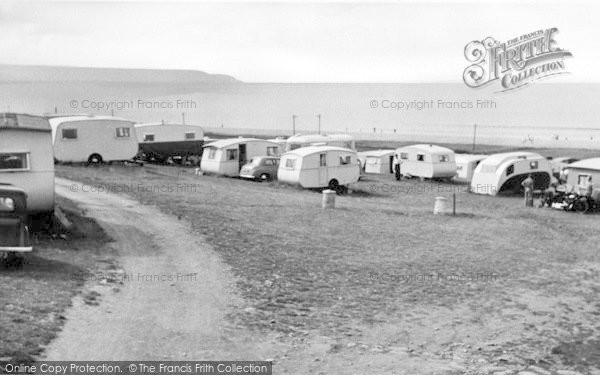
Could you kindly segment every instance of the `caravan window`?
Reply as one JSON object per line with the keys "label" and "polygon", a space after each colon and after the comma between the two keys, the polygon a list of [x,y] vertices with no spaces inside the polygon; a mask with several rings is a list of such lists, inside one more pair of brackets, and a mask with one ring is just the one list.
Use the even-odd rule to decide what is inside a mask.
{"label": "caravan window", "polygon": [[346,165],[351,164],[351,156],[347,155],[349,156],[340,156],[340,165]]}
{"label": "caravan window", "polygon": [[531,161],[530,164],[530,169],[538,169],[538,161]]}
{"label": "caravan window", "polygon": [[506,171],[506,175],[509,176],[514,173],[514,165],[509,165],[511,166],[507,167]]}
{"label": "caravan window", "polygon": [[408,160],[408,153],[404,152],[402,153],[400,153],[400,159],[404,160]]}
{"label": "caravan window", "polygon": [[296,159],[293,159],[291,158],[286,160],[285,168],[294,169],[296,161]]}
{"label": "caravan window", "polygon": [[29,170],[29,158],[27,153],[0,153],[0,171],[4,171],[8,170],[10,171],[25,170]]}
{"label": "caravan window", "polygon": [[449,162],[449,156],[447,155],[439,155],[439,161],[442,162]]}
{"label": "caravan window", "polygon": [[417,161],[424,161],[425,159],[425,155],[423,154],[417,154]]}
{"label": "caravan window", "polygon": [[267,156],[277,156],[279,152],[278,149],[280,149],[276,146],[272,146],[274,147],[267,147]]}
{"label": "caravan window", "polygon": [[188,140],[194,140],[195,138],[195,133],[193,132],[189,132],[185,133],[185,139]]}
{"label": "caravan window", "polygon": [[228,149],[227,152],[227,159],[228,161],[237,160],[238,158],[238,150],[236,149]]}
{"label": "caravan window", "polygon": [[327,166],[326,156],[328,155],[324,154],[320,154],[320,165],[321,167],[326,166]]}
{"label": "caravan window", "polygon": [[126,138],[130,137],[130,128],[126,127],[122,127],[120,128],[116,128],[116,137],[119,138]]}
{"label": "caravan window", "polygon": [[65,139],[76,139],[78,138],[77,129],[62,129],[62,138]]}
{"label": "caravan window", "polygon": [[143,141],[148,142],[152,142],[156,139],[155,138],[154,134],[144,134]]}
{"label": "caravan window", "polygon": [[587,174],[579,174],[578,177],[578,185],[581,186],[587,186],[587,183],[588,177],[591,175]]}
{"label": "caravan window", "polygon": [[209,159],[215,159],[217,149],[213,147],[211,147],[210,149],[209,147],[208,158]]}

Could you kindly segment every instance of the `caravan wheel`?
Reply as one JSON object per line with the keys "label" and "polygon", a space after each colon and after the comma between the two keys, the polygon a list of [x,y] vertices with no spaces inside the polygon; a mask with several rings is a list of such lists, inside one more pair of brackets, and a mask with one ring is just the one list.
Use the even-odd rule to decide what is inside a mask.
{"label": "caravan wheel", "polygon": [[102,157],[98,154],[92,154],[88,159],[88,164],[101,164],[103,160],[102,161]]}
{"label": "caravan wheel", "polygon": [[344,191],[344,186],[340,186],[338,180],[334,179],[332,179],[329,183],[328,188],[335,191],[338,195],[343,193]]}

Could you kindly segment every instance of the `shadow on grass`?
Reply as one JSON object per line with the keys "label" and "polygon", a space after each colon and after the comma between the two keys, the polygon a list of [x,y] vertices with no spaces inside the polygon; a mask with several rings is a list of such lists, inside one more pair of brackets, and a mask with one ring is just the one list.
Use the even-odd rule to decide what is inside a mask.
{"label": "shadow on grass", "polygon": [[29,279],[51,283],[55,281],[76,280],[75,275],[81,275],[87,273],[86,269],[68,262],[46,258],[36,254],[28,254],[25,258],[22,268],[17,269],[13,267],[0,266],[0,276],[15,277],[23,279]]}

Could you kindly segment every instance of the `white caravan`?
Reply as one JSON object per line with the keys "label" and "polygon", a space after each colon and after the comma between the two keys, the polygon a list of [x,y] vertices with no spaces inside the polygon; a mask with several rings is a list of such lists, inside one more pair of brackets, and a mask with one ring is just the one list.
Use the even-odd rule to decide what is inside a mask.
{"label": "white caravan", "polygon": [[275,137],[277,138],[269,139],[267,140],[278,144],[279,146],[280,154],[282,154],[287,151],[286,150],[287,141],[285,138],[281,137]]}
{"label": "white caravan", "polygon": [[394,170],[396,174],[396,178],[399,179],[403,176],[408,177],[420,177],[421,179],[430,178],[436,178],[451,179],[457,174],[454,151],[447,148],[435,145],[425,144],[418,144],[399,148],[396,151],[394,162]]}
{"label": "white caravan", "polygon": [[364,152],[365,159],[364,173],[383,174],[390,174],[394,173],[394,158],[395,150],[377,150],[373,151]]}
{"label": "white caravan", "polygon": [[455,154],[455,160],[457,168],[457,174],[454,181],[463,182],[470,182],[472,178],[474,171],[479,163],[489,155],[473,154]]}
{"label": "white caravan", "polygon": [[82,162],[95,163],[131,160],[135,157],[138,151],[138,143],[133,122],[125,119],[109,116],[70,116],[68,117],[58,117],[49,119],[52,130],[54,157],[58,162]]}
{"label": "white caravan", "polygon": [[517,193],[521,191],[521,183],[530,173],[534,181],[534,189],[541,190],[548,188],[551,180],[552,172],[550,161],[536,153],[528,152],[511,152],[492,155],[481,161],[475,170],[471,182],[471,191],[478,194],[495,195],[502,192]]}
{"label": "white caravan", "polygon": [[253,157],[260,156],[276,156],[280,155],[278,144],[267,140],[254,138],[231,138],[213,142],[205,145],[200,166],[201,171],[234,177],[238,176],[242,166],[250,161]]}
{"label": "white caravan", "polygon": [[281,156],[278,172],[278,180],[286,183],[299,185],[305,188],[319,188],[328,187],[337,190],[358,181],[360,172],[356,157],[356,152],[349,149],[330,146],[310,146],[297,149],[286,153]]}
{"label": "white caravan", "polygon": [[10,113],[2,113],[0,117],[0,184],[7,184],[23,189],[27,194],[27,212],[33,214],[49,214],[53,212],[55,203],[54,192],[54,165],[51,130],[48,120],[42,117]]}
{"label": "white caravan", "polygon": [[567,165],[564,170],[565,170],[566,183],[571,186],[576,187],[581,191],[585,191],[588,179],[591,176],[594,187],[594,191],[600,190],[600,158],[591,158],[578,161],[574,163]]}
{"label": "white caravan", "polygon": [[318,134],[308,135],[302,135],[298,134],[288,138],[286,142],[286,152],[294,150],[298,148],[317,145],[325,145],[350,149],[356,151],[355,144],[355,140],[353,136],[346,134],[338,134],[322,135]]}

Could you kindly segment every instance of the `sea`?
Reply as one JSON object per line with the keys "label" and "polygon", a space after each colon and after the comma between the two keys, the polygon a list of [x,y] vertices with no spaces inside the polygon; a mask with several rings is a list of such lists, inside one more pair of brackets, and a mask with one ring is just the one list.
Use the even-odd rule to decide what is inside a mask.
{"label": "sea", "polygon": [[208,129],[234,135],[238,133],[283,135],[318,133],[352,133],[359,139],[460,143],[476,143],[509,146],[579,148],[600,149],[600,83],[560,83],[538,82],[513,91],[499,92],[493,87],[473,89],[461,83],[254,83],[201,84],[192,83],[46,82],[0,82],[0,110],[38,114],[42,113],[112,115],[140,122],[168,122],[196,124]]}

